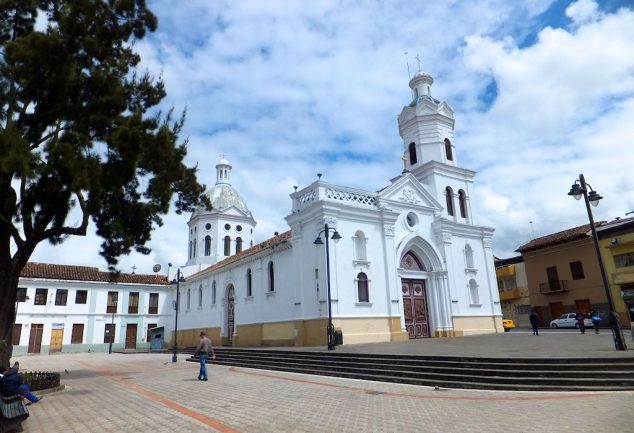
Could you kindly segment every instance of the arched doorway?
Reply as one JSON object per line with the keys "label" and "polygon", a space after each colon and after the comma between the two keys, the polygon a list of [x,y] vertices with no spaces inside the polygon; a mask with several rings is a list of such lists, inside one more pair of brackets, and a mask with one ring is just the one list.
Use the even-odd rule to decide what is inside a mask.
{"label": "arched doorway", "polygon": [[235,317],[235,313],[234,298],[235,293],[234,286],[230,285],[227,289],[227,342],[228,345],[232,345],[235,323],[234,321]]}
{"label": "arched doorway", "polygon": [[[431,337],[430,329],[426,288],[424,279],[419,279],[401,278],[402,287],[403,305],[405,324],[410,339]],[[410,251],[403,256],[400,266],[403,270],[411,271],[426,271],[425,267],[415,254]]]}

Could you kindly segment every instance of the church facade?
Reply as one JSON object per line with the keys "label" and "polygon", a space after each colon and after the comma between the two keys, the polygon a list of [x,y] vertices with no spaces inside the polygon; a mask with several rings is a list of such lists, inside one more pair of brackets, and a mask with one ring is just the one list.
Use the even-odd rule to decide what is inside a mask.
{"label": "church facade", "polygon": [[345,344],[397,341],[415,338],[442,337],[502,332],[502,318],[492,251],[493,229],[477,225],[472,204],[475,172],[458,166],[453,136],[454,118],[452,107],[431,96],[432,76],[419,71],[409,82],[413,98],[398,117],[399,132],[403,142],[404,170],[379,192],[368,191],[331,184],[320,179],[290,195],[290,214],[285,218],[291,230],[252,246],[252,232],[256,224],[243,199],[230,184],[231,165],[224,158],[217,166],[217,184],[208,193],[213,205],[213,211],[197,210],[189,222],[189,265],[198,265],[198,270],[180,284],[178,346],[195,345],[200,330],[205,330],[214,342],[239,346],[278,345],[312,346],[327,344],[326,328],[330,314],[335,328],[342,332]]}

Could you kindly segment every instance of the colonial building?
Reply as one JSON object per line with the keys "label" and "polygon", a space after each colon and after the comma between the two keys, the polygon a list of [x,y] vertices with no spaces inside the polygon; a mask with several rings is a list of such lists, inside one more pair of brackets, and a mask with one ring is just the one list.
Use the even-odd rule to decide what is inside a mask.
{"label": "colonial building", "polygon": [[528,317],[531,308],[529,292],[525,266],[522,256],[518,256],[505,259],[495,259],[496,274],[503,318],[513,319],[517,327],[527,327],[531,325]]}
{"label": "colonial building", "polygon": [[20,275],[16,307],[17,313],[12,340],[14,355],[65,352],[108,351],[112,342],[112,350],[149,348],[148,340],[149,330],[160,326],[173,317],[172,295],[165,276],[122,273],[115,277],[92,267],[59,265],[38,263],[28,263]]}
{"label": "colonial building", "polygon": [[[199,330],[206,330],[213,340],[235,345],[321,345],[326,343],[326,329],[329,313],[336,328],[342,331],[345,344],[502,332],[501,314],[492,250],[493,229],[476,224],[473,189],[475,172],[458,166],[458,147],[454,142],[454,111],[447,103],[434,98],[431,93],[433,77],[420,71],[408,82],[414,99],[402,109],[398,122],[404,156],[404,170],[378,192],[337,185],[320,179],[290,194],[287,222],[291,229],[251,248],[241,249],[256,224],[243,199],[230,185],[231,165],[224,159],[217,165],[218,182],[209,195],[215,210],[211,212],[196,211],[189,223],[189,264],[200,267],[180,285],[178,345],[195,345]],[[314,245],[317,236],[323,240],[321,245]]]}

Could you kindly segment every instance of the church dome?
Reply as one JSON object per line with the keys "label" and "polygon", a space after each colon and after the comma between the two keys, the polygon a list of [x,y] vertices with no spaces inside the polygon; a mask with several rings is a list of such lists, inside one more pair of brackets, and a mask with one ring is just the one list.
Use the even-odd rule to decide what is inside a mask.
{"label": "church dome", "polygon": [[[213,210],[218,211],[222,211],[233,206],[245,214],[250,215],[250,212],[242,196],[229,184],[223,183],[219,183],[204,194],[209,198],[212,205]],[[205,208],[200,208],[196,211],[199,212]]]}

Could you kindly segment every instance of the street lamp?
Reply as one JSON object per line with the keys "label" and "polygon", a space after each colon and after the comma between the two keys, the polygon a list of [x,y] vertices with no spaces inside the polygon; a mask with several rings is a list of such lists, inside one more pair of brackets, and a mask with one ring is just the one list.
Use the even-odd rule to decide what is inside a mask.
{"label": "street lamp", "polygon": [[327,338],[327,346],[328,350],[335,350],[334,331],[334,326],[332,322],[331,299],[331,293],[329,255],[329,245],[328,234],[332,231],[331,239],[337,242],[341,237],[335,228],[331,228],[325,223],[324,229],[319,232],[314,242],[313,243],[318,246],[324,244],[320,236],[323,232],[326,240],[325,244],[327,279],[327,291],[328,313]]}
{"label": "street lamp", "polygon": [[579,177],[572,186],[568,194],[579,200],[583,195],[587,211],[591,229],[593,241],[596,253],[602,279],[610,311],[608,319],[612,332],[616,350],[627,350],[620,327],[618,317],[615,311],[614,305],[610,289],[601,255],[594,221],[592,211],[590,205],[597,206],[599,202],[603,197],[598,194],[590,185],[586,183],[583,174],[580,174]]}
{"label": "street lamp", "polygon": [[113,353],[112,352],[112,348],[115,334],[115,330],[114,319],[117,308],[118,300],[118,294],[115,294],[112,301],[113,303],[112,317],[111,324],[111,332],[109,344],[109,354]]}
{"label": "street lamp", "polygon": [[172,281],[172,283],[176,282],[176,299],[174,303],[175,313],[175,323],[174,338],[173,351],[172,362],[175,363],[177,362],[177,343],[178,321],[179,305],[180,297],[180,293],[179,289],[180,283],[185,281],[184,277],[183,277],[179,266],[177,269],[176,279]]}

